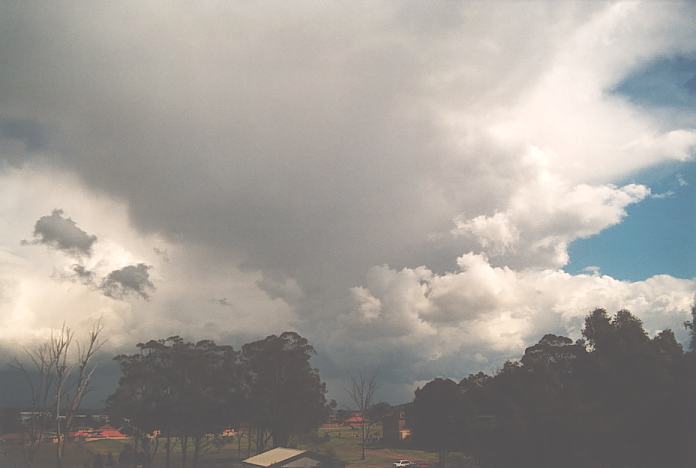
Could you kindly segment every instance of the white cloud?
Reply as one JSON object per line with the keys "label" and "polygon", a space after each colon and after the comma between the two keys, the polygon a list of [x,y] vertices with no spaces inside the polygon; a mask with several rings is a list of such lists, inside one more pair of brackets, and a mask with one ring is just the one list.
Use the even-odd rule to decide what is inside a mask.
{"label": "white cloud", "polygon": [[679,187],[685,187],[689,185],[688,183],[682,174],[677,174],[676,178]]}
{"label": "white cloud", "polygon": [[521,93],[513,105],[496,113],[490,125],[491,131],[501,139],[537,146],[553,157],[548,160],[549,169],[571,181],[589,183],[595,181],[606,182],[629,172],[669,159],[684,160],[692,156],[696,143],[696,132],[690,128],[669,128],[670,122],[666,119],[659,120],[649,112],[612,93],[611,89],[625,76],[654,58],[683,52],[694,47],[686,42],[693,40],[694,30],[687,26],[694,14],[679,3],[667,8],[645,2],[617,2],[595,12],[586,22],[577,25],[562,38],[530,91]]}
{"label": "white cloud", "polygon": [[574,240],[592,236],[611,226],[619,223],[626,215],[626,207],[643,199],[650,194],[650,189],[642,185],[631,184],[621,187],[610,185],[593,185],[581,184],[573,185],[541,168],[534,179],[527,181],[511,196],[506,207],[492,215],[480,215],[470,219],[461,216],[455,217],[455,227],[452,231],[453,235],[467,237],[479,244],[483,251],[492,256],[502,257],[501,262],[520,266],[562,267],[568,262],[568,246]]}
{"label": "white cloud", "polygon": [[502,357],[518,358],[528,346],[550,331],[578,338],[584,318],[593,308],[602,307],[613,313],[624,308],[630,310],[644,321],[647,330],[652,334],[670,326],[681,336],[683,321],[688,318],[696,280],[686,280],[660,275],[641,281],[620,281],[593,270],[590,274],[572,275],[557,269],[513,270],[507,267],[493,267],[483,255],[468,253],[458,259],[459,270],[438,275],[424,267],[396,270],[384,266],[371,268],[364,287],[354,288],[352,311],[341,318],[341,326],[331,334],[332,344],[341,350],[358,349],[372,357],[368,365],[389,373],[390,356],[401,355],[413,360],[408,366],[431,378],[443,371],[442,363],[447,362],[454,377],[463,377],[463,373],[473,370],[483,362],[480,356],[498,356],[489,364],[500,365]]}

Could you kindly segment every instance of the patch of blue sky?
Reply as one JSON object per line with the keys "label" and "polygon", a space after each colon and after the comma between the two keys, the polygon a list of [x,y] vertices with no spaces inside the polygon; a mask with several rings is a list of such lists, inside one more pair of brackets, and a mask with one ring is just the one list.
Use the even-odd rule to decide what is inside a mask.
{"label": "patch of blue sky", "polygon": [[[599,271],[619,279],[640,280],[658,274],[667,274],[682,278],[696,278],[696,160],[685,162],[673,162],[642,170],[616,183],[620,185],[627,183],[640,183],[649,186],[653,192],[651,197],[628,208],[628,216],[619,224],[605,230],[596,236],[575,241],[570,247],[570,262],[564,270],[573,273]],[[671,57],[658,60],[632,74],[616,86],[612,92],[628,99],[635,104],[652,109],[664,115],[671,112],[682,122],[696,122],[696,57]]]}
{"label": "patch of blue sky", "polygon": [[682,109],[693,111],[696,107],[696,57],[686,56],[674,56],[661,58],[636,71],[617,84],[610,92],[626,97],[635,104],[647,107]]}

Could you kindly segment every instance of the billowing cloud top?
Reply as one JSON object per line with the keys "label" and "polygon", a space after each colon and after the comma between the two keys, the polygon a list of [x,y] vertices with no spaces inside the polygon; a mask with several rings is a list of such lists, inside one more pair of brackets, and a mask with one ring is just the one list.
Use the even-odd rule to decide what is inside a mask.
{"label": "billowing cloud top", "polygon": [[[494,367],[546,333],[577,333],[579,317],[595,306],[632,308],[651,328],[678,327],[686,315],[695,281],[663,275],[632,283],[593,272],[577,275],[566,274],[570,244],[623,222],[630,207],[650,197],[650,186],[622,181],[637,170],[692,160],[696,143],[696,113],[691,109],[655,112],[613,91],[622,80],[663,57],[696,55],[693,3],[490,3],[353,2],[346,4],[299,2],[188,4],[152,0],[126,6],[113,2],[54,2],[47,6],[11,1],[0,6],[0,179],[0,340],[15,344],[34,339],[64,319],[80,327],[103,315],[113,348],[174,333],[241,343],[245,339],[296,328],[316,345],[322,374],[340,393],[342,376],[357,370],[382,370],[384,398],[408,398],[414,381]],[[56,249],[21,248],[37,218],[36,239]],[[54,250],[81,253],[79,264]]]}

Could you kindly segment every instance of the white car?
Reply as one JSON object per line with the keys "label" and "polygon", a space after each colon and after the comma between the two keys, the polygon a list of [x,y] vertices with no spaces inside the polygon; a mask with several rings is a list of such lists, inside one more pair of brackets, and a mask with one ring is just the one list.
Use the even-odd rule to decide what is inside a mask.
{"label": "white car", "polygon": [[414,465],[411,461],[407,460],[400,460],[398,461],[393,463],[393,467],[396,468],[406,468],[414,466]]}

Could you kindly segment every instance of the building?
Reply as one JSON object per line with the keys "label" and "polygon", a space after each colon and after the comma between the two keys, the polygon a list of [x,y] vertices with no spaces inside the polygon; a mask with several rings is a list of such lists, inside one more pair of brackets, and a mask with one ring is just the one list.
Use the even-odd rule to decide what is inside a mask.
{"label": "building", "polygon": [[364,421],[363,417],[359,412],[358,414],[357,412],[352,414],[343,421],[343,424],[346,426],[357,427],[362,425]]}
{"label": "building", "polygon": [[411,430],[407,425],[405,410],[401,408],[395,408],[394,411],[389,414],[382,419],[383,440],[387,443],[398,443],[410,439],[412,434]]}
{"label": "building", "polygon": [[279,447],[248,458],[242,463],[246,467],[278,468],[337,468],[345,466],[341,463],[330,460],[326,457],[308,451]]}
{"label": "building", "polygon": [[33,421],[45,420],[52,419],[52,415],[50,412],[32,411],[22,411],[19,413],[19,417],[22,424],[27,425]]}
{"label": "building", "polygon": [[104,426],[98,429],[83,429],[70,433],[70,436],[75,439],[79,439],[87,442],[91,441],[108,439],[113,440],[124,440],[128,439],[128,436],[112,426]]}

